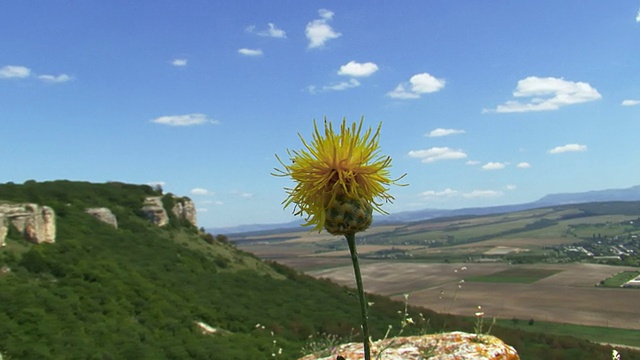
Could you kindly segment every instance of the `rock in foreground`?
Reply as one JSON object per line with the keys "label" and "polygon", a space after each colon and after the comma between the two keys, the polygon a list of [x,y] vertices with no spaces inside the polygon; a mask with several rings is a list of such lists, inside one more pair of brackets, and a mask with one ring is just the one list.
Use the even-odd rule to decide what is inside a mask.
{"label": "rock in foreground", "polygon": [[[466,360],[470,359],[477,360],[519,360],[519,356],[514,348],[506,344],[496,337],[489,335],[481,335],[479,340],[476,335],[462,332],[447,333],[418,336],[392,338],[372,343],[372,359],[376,358],[379,352],[383,351],[379,359],[390,360]],[[319,356],[314,354],[305,356],[299,360],[334,360],[341,355],[345,360],[354,360],[363,359],[363,343],[347,343],[332,349],[330,354],[326,353]]]}

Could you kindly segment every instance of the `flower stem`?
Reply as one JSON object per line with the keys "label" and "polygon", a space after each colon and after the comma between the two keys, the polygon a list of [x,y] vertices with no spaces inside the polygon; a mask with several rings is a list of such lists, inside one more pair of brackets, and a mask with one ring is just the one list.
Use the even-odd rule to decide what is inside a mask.
{"label": "flower stem", "polygon": [[365,296],[358,258],[355,240],[355,233],[350,234],[345,234],[346,239],[350,250],[352,263],[353,265],[357,288],[359,297],[362,322],[363,335],[364,355],[365,360],[370,360],[369,328],[368,327],[367,302]]}

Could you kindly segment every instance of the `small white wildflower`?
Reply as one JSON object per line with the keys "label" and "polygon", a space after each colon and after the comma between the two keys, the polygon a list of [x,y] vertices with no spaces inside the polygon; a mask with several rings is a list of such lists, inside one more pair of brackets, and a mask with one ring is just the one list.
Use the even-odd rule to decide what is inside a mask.
{"label": "small white wildflower", "polygon": [[370,307],[374,305],[376,303],[372,302],[368,302],[368,306]]}
{"label": "small white wildflower", "polygon": [[260,328],[261,324],[260,326],[260,323],[259,323],[255,325],[255,328]]}
{"label": "small white wildflower", "polygon": [[466,271],[467,269],[466,265],[465,267],[464,265],[461,269],[461,271]]}
{"label": "small white wildflower", "polygon": [[612,360],[621,360],[621,356],[619,352],[617,350],[613,349],[612,352]]}
{"label": "small white wildflower", "polygon": [[282,353],[282,348],[279,348],[278,351],[278,355],[281,355]]}
{"label": "small white wildflower", "polygon": [[410,324],[414,324],[414,322],[412,318],[410,317],[409,316],[406,320],[406,322]]}
{"label": "small white wildflower", "polygon": [[458,269],[456,269],[455,268],[454,273],[458,273]]}
{"label": "small white wildflower", "polygon": [[406,293],[404,294],[403,295],[404,299],[407,300],[408,300],[409,295],[410,294]]}

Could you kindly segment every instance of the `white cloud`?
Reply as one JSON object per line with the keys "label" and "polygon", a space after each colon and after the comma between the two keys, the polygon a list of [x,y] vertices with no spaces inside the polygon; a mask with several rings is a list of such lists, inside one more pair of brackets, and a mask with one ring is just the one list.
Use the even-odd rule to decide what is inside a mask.
{"label": "white cloud", "polygon": [[268,23],[268,28],[264,30],[257,31],[255,30],[256,26],[250,26],[246,28],[247,32],[253,33],[257,35],[265,37],[282,38],[286,38],[286,33],[284,30],[278,29],[276,25],[273,23]]}
{"label": "white cloud", "polygon": [[467,165],[478,165],[482,162],[475,160],[470,160],[465,163]]}
{"label": "white cloud", "polygon": [[[439,79],[428,73],[421,73],[412,76],[408,83],[399,84],[395,89],[387,94],[390,97],[400,99],[415,99],[419,98],[421,94],[438,92],[444,87],[446,82],[445,79]],[[406,90],[406,86],[410,87],[410,90]]]}
{"label": "white cloud", "polygon": [[152,122],[165,125],[174,126],[187,126],[205,124],[205,123],[218,124],[220,121],[209,119],[205,114],[194,113],[196,114],[178,115],[166,116],[162,116],[150,121]]}
{"label": "white cloud", "polygon": [[515,100],[510,100],[492,110],[484,109],[483,112],[491,112],[506,113],[556,110],[564,106],[593,101],[603,98],[598,91],[589,84],[585,82],[577,82],[567,81],[561,78],[548,77],[544,78],[532,76],[519,81],[512,95],[517,98],[530,98],[529,102],[522,102]]}
{"label": "white cloud", "polygon": [[508,184],[510,185],[506,185],[505,188],[510,191],[513,191],[517,189],[517,186],[516,185]]}
{"label": "white cloud", "polygon": [[431,93],[436,92],[444,88],[446,80],[442,79],[438,79],[431,75],[427,73],[423,73],[414,75],[410,78],[410,82],[412,86],[411,90],[416,93],[422,94],[423,93]]}
{"label": "white cloud", "polygon": [[640,24],[640,9],[639,9],[637,15],[635,19],[637,23],[638,21]]}
{"label": "white cloud", "polygon": [[424,150],[413,150],[408,153],[409,157],[417,158],[421,159],[421,162],[426,163],[430,163],[441,160],[452,160],[466,158],[468,155],[461,150],[457,149],[453,149],[446,147],[434,147]]}
{"label": "white cloud", "polygon": [[369,62],[363,63],[359,63],[354,61],[350,61],[350,62],[340,67],[338,74],[343,75],[355,77],[366,77],[371,75],[377,71],[379,67],[375,63]]}
{"label": "white cloud", "polygon": [[341,36],[342,34],[335,31],[328,23],[328,21],[332,20],[334,13],[325,9],[320,9],[318,12],[321,18],[312,21],[307,24],[305,31],[306,36],[309,40],[308,48],[313,48],[322,47],[328,40],[335,39]]}
{"label": "white cloud", "polygon": [[31,72],[29,68],[22,66],[18,66],[8,65],[0,68],[0,79],[15,78],[25,78],[30,76]]}
{"label": "white cloud", "polygon": [[422,192],[420,195],[425,198],[429,199],[431,198],[450,197],[454,196],[458,194],[458,191],[450,189],[451,188],[446,188],[445,190],[439,191],[430,190]]}
{"label": "white cloud", "polygon": [[521,162],[517,164],[516,167],[519,168],[523,169],[527,168],[531,168],[531,164],[527,162]]}
{"label": "white cloud", "polygon": [[231,194],[242,198],[248,199],[253,197],[254,195],[254,194],[246,192],[242,192],[237,190],[233,190],[232,189]]}
{"label": "white cloud", "polygon": [[420,97],[418,94],[406,91],[403,85],[399,84],[393,91],[387,93],[387,96],[398,99],[416,99]]}
{"label": "white cloud", "polygon": [[484,170],[498,170],[503,169],[506,167],[506,163],[496,162],[489,162],[487,163],[481,167]]}
{"label": "white cloud", "polygon": [[586,145],[576,144],[567,144],[565,145],[556,147],[548,151],[548,153],[553,154],[563,153],[568,152],[583,152],[588,150],[586,149],[588,149]]}
{"label": "white cloud", "polygon": [[502,196],[504,192],[493,190],[473,190],[473,191],[466,193],[465,192],[462,196],[466,198],[470,198],[489,197],[493,197]]}
{"label": "white cloud", "polygon": [[238,50],[238,54],[239,53],[246,56],[259,56],[263,55],[263,53],[261,49],[254,49],[242,48]]}
{"label": "white cloud", "polygon": [[208,195],[212,194],[207,189],[201,188],[193,188],[195,189],[191,189],[190,193],[193,195]]}
{"label": "white cloud", "polygon": [[178,67],[182,67],[187,66],[187,64],[188,60],[183,58],[180,58],[172,60],[171,64],[174,66]]}
{"label": "white cloud", "polygon": [[347,82],[343,82],[333,85],[328,85],[323,87],[323,90],[328,91],[340,91],[360,86],[360,82],[355,79],[351,79]]}
{"label": "white cloud", "polygon": [[625,100],[620,104],[623,106],[634,106],[640,104],[640,100]]}
{"label": "white cloud", "polygon": [[320,17],[326,20],[330,20],[332,19],[334,14],[332,11],[325,9],[319,9],[318,12]]}
{"label": "white cloud", "polygon": [[426,136],[431,137],[439,137],[457,134],[461,134],[466,132],[464,130],[452,129],[437,128],[429,132]]}
{"label": "white cloud", "polygon": [[61,74],[57,76],[51,75],[39,75],[37,78],[46,82],[55,83],[61,83],[66,82],[72,80],[72,79],[73,78],[66,74]]}

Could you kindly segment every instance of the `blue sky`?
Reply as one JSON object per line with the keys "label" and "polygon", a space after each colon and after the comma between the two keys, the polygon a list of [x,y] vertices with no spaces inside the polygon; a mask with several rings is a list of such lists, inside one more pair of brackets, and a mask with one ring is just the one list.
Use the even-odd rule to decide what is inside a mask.
{"label": "blue sky", "polygon": [[189,196],[196,202],[200,227],[219,227],[292,221],[291,209],[281,209],[288,180],[269,175],[278,164],[274,155],[302,147],[297,134],[310,139],[314,119],[358,121],[363,115],[367,126],[375,127],[382,121],[381,149],[393,158],[392,176],[406,173],[407,186],[390,189],[397,201],[384,207],[390,212],[424,209],[498,205],[531,202],[549,193],[624,188],[640,184],[640,1],[373,1],[170,1],[140,2],[92,1],[7,1],[0,3],[0,159],[0,182],[65,179],[96,182],[161,183],[167,192]]}

